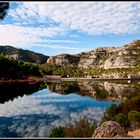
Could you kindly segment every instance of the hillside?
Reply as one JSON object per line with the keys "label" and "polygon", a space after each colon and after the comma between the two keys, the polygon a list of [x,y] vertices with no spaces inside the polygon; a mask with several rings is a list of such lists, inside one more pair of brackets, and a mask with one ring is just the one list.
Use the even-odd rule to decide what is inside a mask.
{"label": "hillside", "polygon": [[42,74],[38,66],[38,64],[36,64],[28,62],[21,61],[15,60],[11,58],[8,58],[2,55],[0,55],[0,81],[10,80],[14,79],[12,80],[21,79],[28,79],[30,77],[34,77],[32,76],[41,77],[42,75]]}
{"label": "hillside", "polygon": [[11,46],[0,46],[0,54],[2,54],[9,57],[13,57],[15,59],[25,61],[34,63],[41,64],[45,63],[49,57],[39,53],[36,53],[32,51],[20,49],[15,48]]}
{"label": "hillside", "polygon": [[139,65],[140,63],[140,40],[135,40],[131,43],[120,47],[106,47],[98,48],[94,50],[87,52],[83,52],[79,54],[75,55],[65,54],[59,55],[52,57],[50,57],[47,61],[47,63],[52,64],[64,65],[65,64],[78,65],[79,67],[88,68],[94,68],[94,67],[107,69],[114,68],[132,68]]}

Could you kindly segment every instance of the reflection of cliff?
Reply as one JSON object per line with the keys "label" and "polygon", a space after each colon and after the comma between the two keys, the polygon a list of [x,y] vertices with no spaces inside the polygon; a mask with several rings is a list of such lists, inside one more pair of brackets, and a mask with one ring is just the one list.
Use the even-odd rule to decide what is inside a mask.
{"label": "reflection of cliff", "polygon": [[116,95],[117,93],[118,98],[122,100],[125,100],[131,97],[136,95],[137,93],[138,95],[139,89],[135,87],[133,86],[135,85],[123,84],[118,84],[114,83],[104,82],[104,84],[105,90],[109,93],[109,97],[110,96],[115,93]]}
{"label": "reflection of cliff", "polygon": [[59,93],[64,94],[73,93],[77,92],[77,94],[80,90],[80,89],[77,82],[63,82],[59,83],[50,83],[46,84],[49,85],[47,87],[50,91]]}
{"label": "reflection of cliff", "polygon": [[[137,85],[137,86],[132,85],[128,84],[124,83],[126,84],[115,83],[103,82],[91,82],[93,81],[89,82],[88,81],[86,82],[79,83],[80,88],[82,93],[87,93],[92,97],[93,97],[98,100],[104,100],[119,101],[123,101],[127,99],[133,97],[131,96],[135,96],[140,93],[140,86]],[[87,92],[84,92],[85,91]]]}
{"label": "reflection of cliff", "polygon": [[102,82],[85,81],[83,82],[70,82],[54,83],[49,85],[48,88],[50,90],[54,92],[56,92],[62,94],[76,93],[81,95],[84,96],[89,96],[96,99],[97,100],[101,100],[118,101],[123,101],[134,96],[139,93],[140,89],[135,87],[134,85],[116,83]]}
{"label": "reflection of cliff", "polygon": [[104,88],[102,83],[89,81],[86,81],[82,82],[78,83],[78,84],[80,88],[80,94],[86,96],[87,96],[87,95],[96,99],[97,100],[102,100],[107,99],[105,98],[109,95],[108,94]]}
{"label": "reflection of cliff", "polygon": [[93,98],[97,98],[95,99],[100,100],[107,99],[105,98],[109,95],[108,94],[102,85],[98,85],[100,84],[98,83],[93,82],[95,83],[87,81],[86,81],[84,82],[67,82],[57,83],[53,83],[49,85],[48,84],[48,89],[53,92],[56,92],[62,94],[76,93],[81,95],[84,96],[89,96]]}

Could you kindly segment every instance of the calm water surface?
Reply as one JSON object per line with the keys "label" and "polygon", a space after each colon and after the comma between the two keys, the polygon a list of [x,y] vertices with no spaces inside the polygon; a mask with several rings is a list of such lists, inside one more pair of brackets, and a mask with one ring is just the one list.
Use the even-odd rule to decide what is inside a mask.
{"label": "calm water surface", "polygon": [[67,124],[72,124],[75,120],[79,120],[79,118],[85,116],[91,121],[96,120],[99,122],[105,110],[113,104],[118,104],[140,93],[140,87],[138,83],[110,82],[98,82],[87,81],[83,82],[72,82],[50,83],[43,83],[31,84],[27,83],[21,84],[0,84],[0,137],[46,137],[49,135],[50,131],[53,127],[59,126],[63,126]]}

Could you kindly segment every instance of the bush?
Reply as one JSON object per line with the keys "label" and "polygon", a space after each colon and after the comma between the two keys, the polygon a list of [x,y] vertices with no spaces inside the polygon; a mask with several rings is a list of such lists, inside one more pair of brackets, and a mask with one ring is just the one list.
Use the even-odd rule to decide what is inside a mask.
{"label": "bush", "polygon": [[120,113],[116,115],[115,115],[113,119],[113,120],[117,122],[123,127],[129,126],[128,125],[129,122],[127,116],[123,115],[125,114]]}
{"label": "bush", "polygon": [[126,102],[128,105],[129,111],[133,110],[138,111],[140,112],[140,96],[137,96],[133,97],[127,101]]}
{"label": "bush", "polygon": [[64,131],[64,127],[59,126],[59,127],[54,128],[52,129],[50,134],[49,137],[64,137],[65,136]]}
{"label": "bush", "polygon": [[68,124],[70,125],[66,125],[65,127],[58,126],[60,127],[53,128],[49,136],[52,137],[91,137],[94,132],[94,131],[97,127],[97,122],[94,121],[93,123],[90,123],[87,118],[83,117],[85,118],[82,118],[78,121],[74,121],[76,122],[72,125]]}
{"label": "bush", "polygon": [[132,121],[136,121],[140,122],[140,112],[136,111],[130,111],[128,114],[128,120]]}
{"label": "bush", "polygon": [[83,118],[78,121],[74,123],[76,124],[70,126],[66,126],[64,129],[65,133],[65,137],[91,137],[94,132],[94,131],[97,127],[97,123],[95,121],[92,123],[89,122],[87,118]]}
{"label": "bush", "polygon": [[118,105],[114,104],[113,104],[108,108],[107,108],[105,113],[104,114],[103,119],[102,117],[101,123],[105,122],[106,121],[112,120],[113,118],[116,114],[120,113],[120,107]]}
{"label": "bush", "polygon": [[[106,110],[106,112],[105,112],[101,122],[102,123],[106,121],[113,120],[117,121],[121,126],[125,127],[125,130],[128,130],[131,126],[131,122],[137,122],[140,126],[140,96],[136,96],[129,99],[117,106],[118,105],[113,105]],[[135,125],[134,128],[137,125],[133,123]]]}

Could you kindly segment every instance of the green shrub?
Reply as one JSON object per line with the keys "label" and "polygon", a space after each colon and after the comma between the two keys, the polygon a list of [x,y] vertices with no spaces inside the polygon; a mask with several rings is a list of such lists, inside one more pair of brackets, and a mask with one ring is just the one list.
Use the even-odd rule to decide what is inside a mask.
{"label": "green shrub", "polygon": [[64,132],[64,128],[60,126],[52,129],[50,134],[49,137],[64,137],[65,136]]}
{"label": "green shrub", "polygon": [[125,114],[120,113],[116,115],[115,115],[113,119],[113,120],[117,122],[123,127],[124,127],[128,126],[128,121],[129,123],[127,116],[123,115]]}
{"label": "green shrub", "polygon": [[101,123],[105,122],[106,121],[113,120],[117,121],[121,125],[126,128],[124,129],[127,130],[128,130],[131,124],[130,122],[132,121],[136,122],[140,122],[140,96],[136,96],[129,99],[117,106],[118,105],[113,105],[107,109],[102,118]]}
{"label": "green shrub", "polygon": [[102,116],[101,124],[102,123],[106,121],[112,120],[115,115],[119,113],[120,113],[120,107],[118,105],[114,104],[113,104],[108,108],[106,109],[106,113],[105,111],[103,118]]}
{"label": "green shrub", "polygon": [[130,99],[126,101],[127,106],[128,104],[129,111],[134,110],[140,112],[140,96],[137,96],[133,97]]}
{"label": "green shrub", "polygon": [[128,114],[128,120],[132,121],[136,121],[140,122],[140,112],[136,111],[130,111]]}

